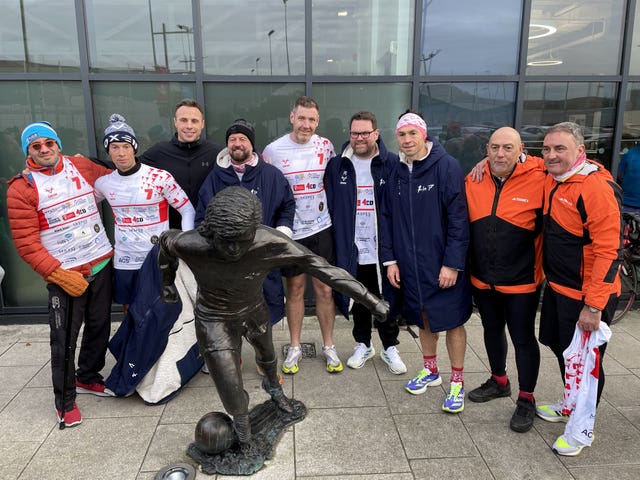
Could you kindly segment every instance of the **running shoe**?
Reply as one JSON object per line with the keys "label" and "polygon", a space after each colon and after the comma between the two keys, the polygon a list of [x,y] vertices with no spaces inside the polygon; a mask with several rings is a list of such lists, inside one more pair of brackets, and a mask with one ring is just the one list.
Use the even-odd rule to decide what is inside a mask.
{"label": "running shoe", "polygon": [[363,343],[358,343],[354,349],[354,353],[347,361],[347,366],[354,369],[358,369],[363,367],[368,359],[372,358],[375,354],[375,350],[373,346],[368,347]]}
{"label": "running shoe", "polygon": [[407,383],[405,387],[406,391],[412,394],[416,395],[421,394],[425,392],[428,386],[438,386],[442,384],[442,379],[439,373],[432,373],[428,369],[424,368],[418,373],[418,375]]}
{"label": "running shoe", "polygon": [[562,415],[562,402],[554,404],[541,405],[536,408],[536,413],[538,417],[546,421],[554,423],[561,422],[567,423],[569,419],[569,415]]}
{"label": "running shoe", "polygon": [[334,344],[331,346],[323,346],[322,351],[326,359],[326,368],[329,373],[335,373],[343,371],[343,365],[339,358]]}
{"label": "running shoe", "polygon": [[400,356],[396,346],[391,346],[383,351],[380,356],[387,365],[390,372],[397,375],[403,374],[407,372],[407,368]]}
{"label": "running shoe", "polygon": [[464,411],[464,398],[465,394],[462,382],[451,382],[450,391],[443,403],[442,410],[446,412],[453,413],[458,413]]}
{"label": "running shoe", "polygon": [[291,345],[288,350],[287,355],[281,367],[283,373],[288,374],[294,374],[299,371],[299,367],[298,363],[302,357],[302,351],[300,346],[295,347]]}

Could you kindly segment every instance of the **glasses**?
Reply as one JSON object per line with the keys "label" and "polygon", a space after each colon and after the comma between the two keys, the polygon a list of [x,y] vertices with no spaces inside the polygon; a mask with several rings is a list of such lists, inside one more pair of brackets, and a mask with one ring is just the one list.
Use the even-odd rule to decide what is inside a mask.
{"label": "glasses", "polygon": [[29,146],[35,151],[39,151],[42,149],[43,145],[47,147],[49,149],[51,149],[58,143],[54,140],[47,140],[47,141],[39,143],[33,143]]}
{"label": "glasses", "polygon": [[359,132],[350,131],[350,137],[353,139],[358,139],[356,138],[360,137],[363,139],[368,139],[370,136],[375,130],[371,131]]}

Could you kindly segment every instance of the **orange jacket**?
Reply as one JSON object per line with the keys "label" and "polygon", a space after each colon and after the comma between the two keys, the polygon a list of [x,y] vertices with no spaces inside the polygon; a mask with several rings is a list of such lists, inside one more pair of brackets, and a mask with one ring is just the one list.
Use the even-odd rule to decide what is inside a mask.
{"label": "orange jacket", "polygon": [[476,184],[468,174],[465,183],[470,222],[471,240],[469,251],[469,264],[472,284],[479,289],[492,289],[505,293],[526,293],[535,291],[544,278],[541,266],[541,236],[543,191],[545,172],[537,158],[528,156],[524,161],[519,161],[509,178],[501,184],[491,174],[488,163],[485,167],[482,181]]}
{"label": "orange jacket", "polygon": [[[19,255],[26,262],[39,274],[45,278],[61,265],[61,262],[51,255],[47,249],[42,245],[40,238],[40,224],[37,210],[38,204],[38,193],[29,174],[30,159],[28,160],[25,171],[10,180],[7,192],[7,205],[9,221],[13,239]],[[98,177],[110,173],[112,170],[99,165],[84,157],[65,157],[73,163],[87,181],[92,185]],[[98,258],[87,264],[73,268],[86,276],[90,275],[90,270],[92,266],[112,256],[113,252],[109,254]],[[62,156],[56,166],[55,174],[61,173],[63,167]]]}
{"label": "orange jacket", "polygon": [[543,236],[543,263],[549,286],[555,291],[570,298],[581,300],[586,304],[601,310],[605,307],[611,294],[620,294],[620,281],[617,273],[621,257],[621,190],[607,170],[596,162],[588,160],[583,169],[560,184],[551,175],[547,176],[544,189],[545,193]]}

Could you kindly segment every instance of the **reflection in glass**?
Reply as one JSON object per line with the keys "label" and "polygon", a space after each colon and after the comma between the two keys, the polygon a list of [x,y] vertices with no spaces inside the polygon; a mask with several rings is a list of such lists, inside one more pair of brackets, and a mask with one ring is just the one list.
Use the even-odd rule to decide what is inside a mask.
{"label": "reflection in glass", "polygon": [[532,0],[532,4],[526,73],[530,75],[594,75],[615,74],[619,72],[620,47],[623,23],[624,0]]}
{"label": "reflection in glass", "polygon": [[195,55],[193,43],[193,20],[190,0],[111,0],[107,2],[96,0],[86,0],[85,5],[87,21],[87,29],[90,34],[89,41],[89,53],[91,70],[95,72],[108,71],[115,71],[131,73],[183,73],[195,71]]}
{"label": "reflection in glass", "polygon": [[305,2],[297,0],[201,0],[203,27],[204,73],[222,75],[302,75],[305,70]]}
{"label": "reflection in glass", "polygon": [[205,109],[207,138],[224,145],[226,131],[235,119],[243,118],[254,125],[256,136],[256,150],[261,152],[265,146],[276,138],[290,131],[289,114],[296,98],[304,94],[304,84],[271,84],[267,83],[251,84],[239,84],[218,83],[205,85],[205,96],[206,100]]}
{"label": "reflection in glass", "polygon": [[629,74],[634,75],[640,75],[640,8],[636,5],[634,25],[632,37],[631,48],[631,54],[629,70]]}
{"label": "reflection in glass", "polygon": [[423,0],[423,37],[420,61],[420,75],[462,75],[466,74],[481,75],[514,74],[517,70],[522,5],[522,1],[487,0],[483,1],[471,0],[446,1],[440,0]]}
{"label": "reflection in glass", "polygon": [[5,307],[24,306],[47,306],[47,292],[42,278],[31,269],[18,255],[12,240],[8,224],[6,209],[6,181],[21,171],[24,167],[25,157],[21,147],[20,136],[24,127],[35,119],[49,121],[60,137],[64,153],[70,155],[80,152],[86,154],[87,150],[86,125],[82,92],[80,82],[56,81],[52,82],[42,81],[21,82],[17,81],[4,81],[0,90],[0,263],[6,272],[2,285]]}
{"label": "reflection in glass", "polygon": [[626,153],[629,149],[640,145],[640,83],[636,82],[630,82],[627,86],[626,98],[622,137],[621,146],[621,154]]}
{"label": "reflection in glass", "polygon": [[[609,82],[541,82],[539,83],[528,83],[525,87],[524,104],[521,131],[527,152],[533,155],[541,156],[541,150],[544,128],[563,121],[571,121],[583,126],[587,156],[604,164],[607,168],[611,168],[613,128],[615,120],[615,104],[617,93],[617,84]],[[528,139],[524,134],[535,128],[542,129],[542,134]]]}
{"label": "reflection in glass", "polygon": [[73,0],[53,0],[42,2],[12,0],[2,2],[2,13],[0,17],[0,72],[79,72],[79,52]]}
{"label": "reflection in glass", "polygon": [[336,152],[340,150],[342,145],[349,140],[349,120],[354,113],[364,110],[373,112],[376,116],[379,130],[382,138],[389,150],[397,151],[397,144],[395,140],[395,127],[399,115],[410,106],[411,92],[410,84],[393,83],[377,84],[369,83],[361,84],[354,84],[314,84],[314,98],[318,101],[320,108],[320,124],[318,128],[318,133],[330,139],[334,145]]}
{"label": "reflection in glass", "polygon": [[173,121],[175,105],[184,98],[195,98],[195,89],[193,84],[170,82],[94,82],[92,86],[92,96],[94,111],[96,138],[99,159],[108,159],[106,151],[102,147],[103,133],[108,124],[108,119],[111,114],[118,113],[124,116],[128,124],[134,129],[139,144],[138,155],[140,155],[156,142],[169,140],[173,137],[175,130]]}
{"label": "reflection in glass", "polygon": [[423,114],[428,126],[428,135],[439,140],[448,152],[459,161],[466,174],[475,164],[485,156],[485,146],[492,132],[502,126],[513,125],[515,106],[515,84],[511,83],[452,83],[420,84],[419,109]]}
{"label": "reflection in glass", "polygon": [[313,3],[312,23],[313,61],[313,73],[317,75],[406,75],[411,72],[413,41],[414,2],[410,0],[400,0],[391,2],[387,0],[374,0],[365,2],[356,0],[326,0]]}

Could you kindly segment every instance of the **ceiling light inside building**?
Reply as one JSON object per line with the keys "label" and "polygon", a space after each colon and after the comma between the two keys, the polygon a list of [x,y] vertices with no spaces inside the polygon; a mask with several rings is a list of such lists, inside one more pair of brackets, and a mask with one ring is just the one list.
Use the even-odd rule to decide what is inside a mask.
{"label": "ceiling light inside building", "polygon": [[348,16],[348,12],[346,11],[338,11],[337,14],[337,16],[342,17],[344,17]]}
{"label": "ceiling light inside building", "polygon": [[528,40],[540,38],[552,35],[552,34],[556,33],[557,29],[552,26],[540,24],[530,24]]}
{"label": "ceiling light inside building", "polygon": [[563,63],[563,61],[558,59],[546,59],[548,60],[544,60],[532,61],[527,63],[527,66],[539,67],[548,66],[552,66],[559,65]]}

